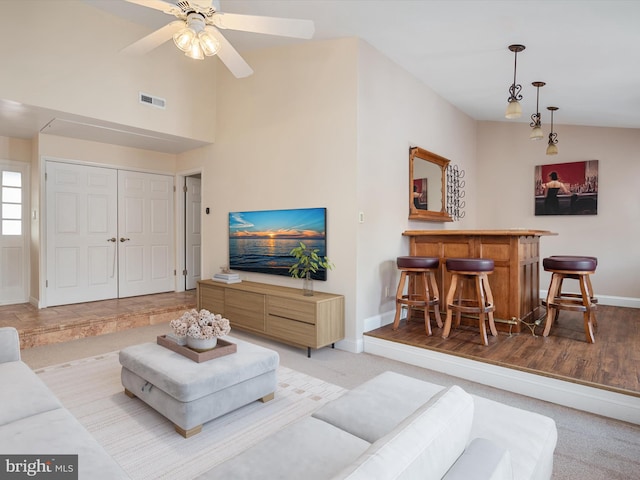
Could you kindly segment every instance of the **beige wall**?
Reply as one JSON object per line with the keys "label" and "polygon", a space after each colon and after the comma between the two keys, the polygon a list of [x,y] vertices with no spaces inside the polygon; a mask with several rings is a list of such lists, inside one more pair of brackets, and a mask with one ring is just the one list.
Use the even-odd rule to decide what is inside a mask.
{"label": "beige wall", "polygon": [[[149,29],[96,9],[81,1],[47,0],[3,2],[0,18],[0,38],[4,45],[2,52],[2,68],[4,73],[0,77],[0,98],[30,105],[204,141],[213,141],[215,132],[215,79],[218,60],[195,62],[176,51],[171,41],[142,57],[132,57],[119,53],[124,47],[149,33]],[[138,103],[139,91],[167,99],[167,108],[163,110]]]}
{"label": "beige wall", "polygon": [[0,159],[7,160],[29,163],[31,160],[32,141],[25,139],[20,139],[0,136]]}
{"label": "beige wall", "polygon": [[395,293],[399,276],[395,262],[396,256],[408,255],[408,241],[401,232],[410,229],[474,228],[475,192],[475,181],[467,181],[466,196],[467,205],[465,218],[460,222],[443,223],[408,220],[409,204],[409,146],[418,146],[442,156],[466,171],[467,179],[475,176],[475,146],[476,122],[449,104],[422,83],[366,43],[360,42],[358,61],[358,170],[357,178],[358,210],[364,213],[365,222],[357,225],[357,239],[354,252],[357,256],[357,308],[355,330],[358,335],[393,319],[395,312]]}
{"label": "beige wall", "polygon": [[[448,228],[473,225],[473,207],[464,222],[449,225],[408,221],[408,149],[410,145],[419,145],[449,158],[474,176],[476,124],[367,44],[356,39],[343,39],[261,51],[246,56],[257,73],[240,82],[224,74],[219,75],[218,90],[226,93],[218,99],[217,143],[209,149],[201,149],[207,159],[203,169],[203,207],[211,207],[212,213],[203,219],[203,235],[210,247],[203,251],[204,277],[214,273],[228,261],[228,211],[315,207],[328,207],[328,254],[336,266],[325,283],[318,282],[317,289],[344,294],[346,298],[346,338],[341,347],[360,351],[362,331],[392,319],[395,307],[391,298],[397,285],[396,256],[408,253],[408,243],[401,233],[408,228]],[[246,279],[299,287],[295,279],[255,274],[242,274]],[[194,168],[193,157],[177,168]],[[468,199],[474,196],[474,187],[470,181]],[[365,223],[359,223],[359,212],[364,213]]]}
{"label": "beige wall", "polygon": [[[593,278],[593,286],[598,297],[609,297],[606,302],[640,307],[640,285],[638,273],[640,262],[640,203],[637,192],[640,175],[640,130],[628,129],[554,125],[558,138],[558,156],[545,155],[546,143],[528,140],[529,128],[526,123],[492,122],[480,122],[478,129],[478,169],[477,184],[483,188],[478,196],[477,225],[483,228],[534,228],[557,232],[558,236],[541,238],[541,257],[557,254],[572,254],[597,256],[599,260],[597,271]],[[599,159],[598,215],[592,216],[534,216],[534,166],[539,165],[574,162]],[[550,283],[549,275],[542,271],[541,288],[545,291]]]}
{"label": "beige wall", "polygon": [[[203,167],[202,178],[203,208],[211,207],[211,214],[203,217],[203,237],[207,245],[203,252],[203,277],[209,276],[228,263],[228,212],[233,211],[327,207],[328,256],[336,265],[335,270],[328,273],[328,282],[317,282],[316,289],[346,294],[347,302],[347,319],[354,319],[355,291],[355,251],[357,123],[356,73],[357,44],[355,40],[307,43],[303,45],[259,51],[244,55],[256,73],[240,82],[226,72],[219,72],[217,89],[225,94],[218,97],[217,139]],[[301,281],[282,276],[242,273],[245,279],[301,288]]]}

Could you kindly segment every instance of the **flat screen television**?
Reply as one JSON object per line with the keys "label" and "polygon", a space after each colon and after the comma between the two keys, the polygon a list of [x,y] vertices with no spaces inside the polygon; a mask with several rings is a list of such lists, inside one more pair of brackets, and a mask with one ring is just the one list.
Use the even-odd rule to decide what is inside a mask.
{"label": "flat screen television", "polygon": [[[290,251],[302,241],[308,248],[317,249],[320,256],[326,256],[326,208],[307,208],[302,209],[229,212],[229,268],[235,270],[289,276],[289,267],[295,263],[295,259],[290,255]],[[321,269],[311,277],[316,280],[327,280],[326,269]]]}

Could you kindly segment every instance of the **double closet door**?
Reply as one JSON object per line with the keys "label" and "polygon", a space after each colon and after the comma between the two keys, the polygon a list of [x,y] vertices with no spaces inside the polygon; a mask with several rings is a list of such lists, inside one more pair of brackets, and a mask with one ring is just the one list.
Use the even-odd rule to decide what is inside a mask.
{"label": "double closet door", "polygon": [[47,161],[46,167],[46,305],[50,306],[150,294],[175,290],[174,262],[173,205],[174,179],[170,176]]}

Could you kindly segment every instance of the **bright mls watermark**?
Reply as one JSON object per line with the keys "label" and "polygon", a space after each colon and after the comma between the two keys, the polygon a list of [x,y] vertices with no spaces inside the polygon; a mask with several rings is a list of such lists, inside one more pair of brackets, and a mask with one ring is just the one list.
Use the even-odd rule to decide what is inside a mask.
{"label": "bright mls watermark", "polygon": [[0,478],[8,480],[36,479],[59,480],[78,480],[78,455],[6,455],[0,454]]}

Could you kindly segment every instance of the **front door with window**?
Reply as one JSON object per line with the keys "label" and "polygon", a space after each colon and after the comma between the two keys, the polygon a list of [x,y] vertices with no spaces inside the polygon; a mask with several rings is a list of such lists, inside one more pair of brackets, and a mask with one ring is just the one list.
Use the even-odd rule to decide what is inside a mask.
{"label": "front door with window", "polygon": [[0,305],[28,302],[28,276],[29,268],[28,245],[28,221],[29,211],[27,203],[28,194],[27,189],[29,167],[27,163],[0,160],[0,201],[1,205],[0,216]]}

